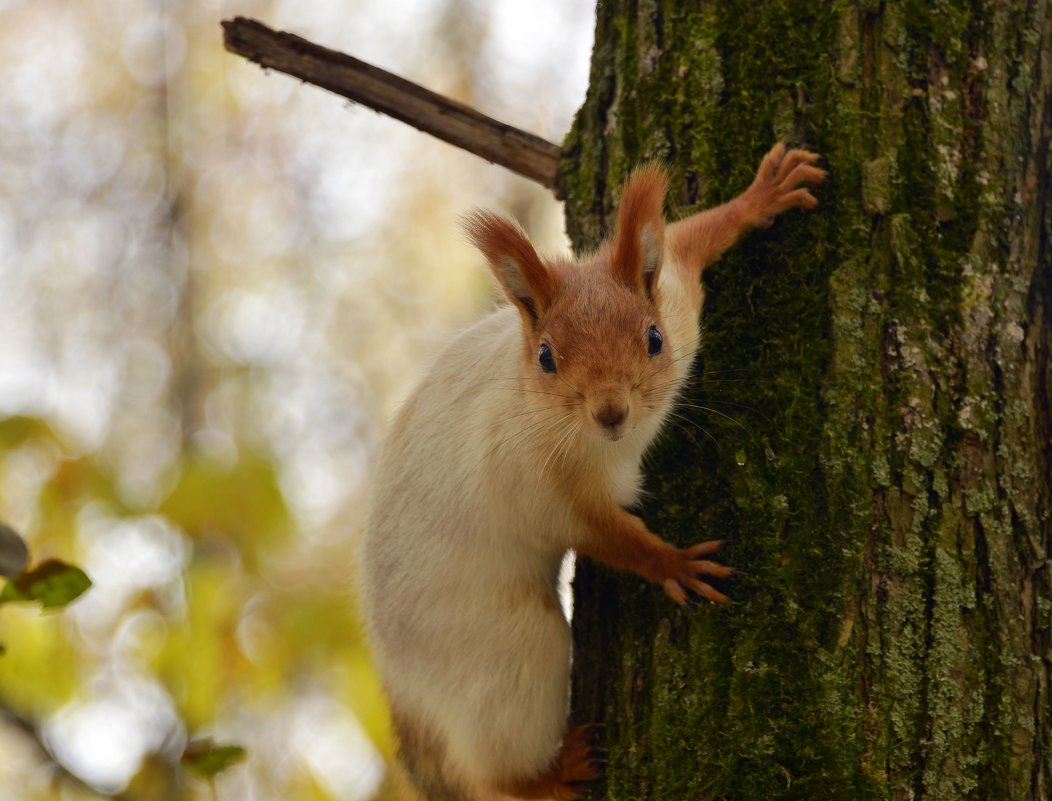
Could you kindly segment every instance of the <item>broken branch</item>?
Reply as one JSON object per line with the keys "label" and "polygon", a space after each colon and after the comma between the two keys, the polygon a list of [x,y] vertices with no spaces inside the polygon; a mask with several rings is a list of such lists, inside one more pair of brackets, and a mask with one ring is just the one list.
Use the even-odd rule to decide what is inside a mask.
{"label": "broken branch", "polygon": [[225,49],[267,68],[274,69],[326,89],[407,123],[423,131],[537,182],[554,191],[560,154],[558,146],[539,137],[493,119],[469,107],[440,95],[400,77],[340,52],[322,47],[291,33],[275,31],[255,20],[238,17],[223,21]]}

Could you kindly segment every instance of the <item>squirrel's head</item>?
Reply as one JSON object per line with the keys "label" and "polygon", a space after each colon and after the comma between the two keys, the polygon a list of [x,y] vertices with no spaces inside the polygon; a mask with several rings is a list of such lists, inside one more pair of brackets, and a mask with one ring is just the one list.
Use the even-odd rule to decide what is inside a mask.
{"label": "squirrel's head", "polygon": [[503,290],[519,311],[522,321],[525,389],[532,405],[548,407],[559,416],[577,423],[577,429],[601,438],[617,440],[664,409],[672,355],[658,304],[658,282],[664,253],[664,220],[662,208],[668,181],[662,169],[651,165],[635,171],[624,187],[615,238],[580,262],[542,260],[517,224],[489,212],[475,212],[464,224],[469,237],[486,257]]}

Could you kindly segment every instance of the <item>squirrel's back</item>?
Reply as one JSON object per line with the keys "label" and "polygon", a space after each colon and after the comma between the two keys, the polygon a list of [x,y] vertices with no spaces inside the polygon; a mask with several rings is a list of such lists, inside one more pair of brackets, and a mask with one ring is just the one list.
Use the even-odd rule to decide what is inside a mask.
{"label": "squirrel's back", "polygon": [[[539,752],[530,769],[542,770],[565,724],[570,640],[555,588],[563,552],[538,548],[515,529],[559,524],[539,519],[535,472],[530,458],[530,414],[515,419],[516,376],[521,347],[515,311],[504,307],[453,339],[397,416],[384,447],[360,555],[363,610],[404,752],[415,754],[405,762],[418,785],[430,780],[434,797],[445,784],[471,786],[475,759],[516,770],[523,752]],[[493,695],[506,693],[489,677],[518,674],[520,692],[538,701],[534,719],[524,720],[516,698],[494,708]],[[479,731],[501,732],[501,736],[476,737]],[[446,771],[439,780],[430,764]],[[501,709],[512,713],[502,721]],[[480,728],[483,714],[491,719]]]}

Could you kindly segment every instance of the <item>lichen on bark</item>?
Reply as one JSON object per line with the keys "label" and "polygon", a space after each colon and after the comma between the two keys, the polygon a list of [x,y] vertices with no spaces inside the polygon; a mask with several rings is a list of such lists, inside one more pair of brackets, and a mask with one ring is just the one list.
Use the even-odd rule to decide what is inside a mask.
{"label": "lichen on bark", "polygon": [[641,583],[581,564],[576,582],[574,714],[603,721],[611,758],[600,796],[611,799],[780,798],[1045,798],[1052,788],[1050,721],[1052,491],[1048,365],[1052,298],[1049,138],[1052,127],[1052,11],[1037,2],[700,2],[614,0],[599,5],[589,94],[565,143],[560,179],[571,237],[579,250],[592,248],[611,227],[620,183],[636,163],[660,158],[674,171],[668,210],[674,217],[727,199],[746,187],[761,154],[778,138],[822,152],[831,174],[815,214],[787,216],[743,244],[707,273],[702,353],[678,418],[651,455],[644,517],[655,531],[682,545],[706,536],[732,539],[731,561],[745,572],[734,587],[735,606],[683,614]]}

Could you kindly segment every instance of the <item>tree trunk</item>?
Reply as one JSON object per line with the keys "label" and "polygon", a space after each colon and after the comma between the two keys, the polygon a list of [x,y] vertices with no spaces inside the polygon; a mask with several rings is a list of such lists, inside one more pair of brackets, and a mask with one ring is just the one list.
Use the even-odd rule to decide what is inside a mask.
{"label": "tree trunk", "polygon": [[732,588],[735,605],[683,613],[653,587],[581,561],[575,583],[575,719],[603,721],[609,768],[594,797],[612,799],[1047,799],[1052,792],[1052,425],[1049,354],[1052,343],[1052,205],[1049,176],[1052,123],[1052,13],[1046,0],[911,2],[674,2],[607,0],[599,4],[590,91],[570,133],[559,178],[576,248],[592,247],[611,227],[619,185],[634,164],[656,157],[673,168],[672,215],[716,204],[744,190],[765,150],[778,138],[819,151],[831,173],[814,214],[791,214],[751,237],[708,272],[702,353],[682,409],[652,453],[643,515],[653,529],[679,545],[719,536],[733,541],[729,561],[744,572]]}

